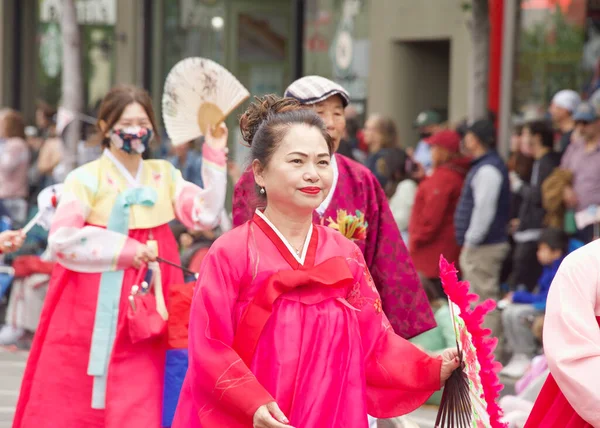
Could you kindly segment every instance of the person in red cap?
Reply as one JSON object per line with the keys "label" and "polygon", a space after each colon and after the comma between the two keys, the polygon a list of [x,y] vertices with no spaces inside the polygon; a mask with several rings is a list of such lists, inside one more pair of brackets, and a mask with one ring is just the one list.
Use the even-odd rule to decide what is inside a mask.
{"label": "person in red cap", "polygon": [[458,262],[461,248],[456,242],[453,218],[461,193],[465,177],[469,168],[469,160],[460,154],[460,147],[461,137],[457,132],[450,130],[444,130],[435,134],[425,141],[431,146],[433,173],[419,184],[409,226],[410,254],[418,272],[425,277],[433,279],[439,277],[439,258],[441,253],[450,262]]}

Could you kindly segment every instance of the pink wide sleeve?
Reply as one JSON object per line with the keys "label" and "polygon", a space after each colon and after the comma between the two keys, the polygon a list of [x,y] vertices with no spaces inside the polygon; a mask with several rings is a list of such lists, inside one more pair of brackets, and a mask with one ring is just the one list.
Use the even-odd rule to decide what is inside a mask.
{"label": "pink wide sleeve", "polygon": [[61,197],[51,224],[48,241],[48,246],[52,256],[62,265],[71,271],[93,273],[125,269],[132,265],[139,242],[123,234],[94,226],[86,225],[86,221],[92,207],[96,184],[95,179],[89,172],[81,168],[72,172],[65,181]]}
{"label": "pink wide sleeve", "polygon": [[221,216],[224,206],[227,188],[226,153],[224,149],[215,148],[206,143],[202,147],[202,176],[204,188],[184,180],[179,170],[174,169],[173,189],[172,193],[175,212],[177,217],[186,227],[196,230],[210,230],[219,225]]}
{"label": "pink wide sleeve", "polygon": [[544,327],[544,348],[550,370],[562,392],[577,413],[593,426],[600,426],[600,329],[596,318],[600,304],[600,272],[598,268],[599,260],[597,254],[599,242],[595,242],[568,256],[563,262],[553,282],[548,296]]}
{"label": "pink wide sleeve", "polygon": [[365,368],[367,387],[367,408],[370,415],[380,418],[394,417],[408,413],[419,407],[436,391],[440,389],[441,359],[430,356],[405,339],[395,334],[382,309],[381,300],[360,250],[356,247],[354,254],[349,260],[351,269],[356,272],[354,276],[356,281],[354,287],[348,296],[348,303],[360,310],[357,314],[360,325],[363,348],[366,357]]}
{"label": "pink wide sleeve", "polygon": [[203,263],[197,284],[190,314],[189,335],[189,354],[188,383],[191,387],[195,406],[199,411],[200,423],[205,427],[230,426],[251,426],[254,413],[261,406],[274,400],[238,355],[232,348],[234,334],[233,315],[234,305],[238,296],[238,287],[241,280],[235,272],[234,263],[230,263],[235,256],[237,266],[240,259],[239,243],[225,242],[223,238],[213,244]]}

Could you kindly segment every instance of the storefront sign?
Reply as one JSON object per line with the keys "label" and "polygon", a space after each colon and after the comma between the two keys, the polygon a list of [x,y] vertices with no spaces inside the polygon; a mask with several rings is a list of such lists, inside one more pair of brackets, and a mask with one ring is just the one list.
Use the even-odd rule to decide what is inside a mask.
{"label": "storefront sign", "polygon": [[[79,24],[89,24],[112,25],[116,24],[116,0],[76,0],[77,18]],[[44,23],[51,22],[59,22],[62,11],[62,6],[63,0],[40,0],[39,13],[40,21]]]}

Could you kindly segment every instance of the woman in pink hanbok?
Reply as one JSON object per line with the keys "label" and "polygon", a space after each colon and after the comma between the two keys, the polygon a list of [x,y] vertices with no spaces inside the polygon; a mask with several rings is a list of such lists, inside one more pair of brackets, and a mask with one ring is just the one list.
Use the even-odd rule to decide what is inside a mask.
{"label": "woman in pink hanbok", "polygon": [[458,364],[457,351],[445,350],[441,357],[431,357],[395,333],[383,312],[380,298],[361,251],[356,244],[332,228],[313,224],[312,212],[326,197],[332,182],[332,142],[321,120],[313,111],[301,108],[295,99],[268,96],[250,106],[241,120],[241,130],[252,151],[252,167],[258,192],[267,202],[265,211],[257,210],[252,219],[218,239],[213,245],[203,262],[192,305],[189,327],[189,366],[173,424],[175,428],[257,427],[262,428],[367,427],[367,413],[377,417],[394,417],[410,412],[425,402],[434,391],[438,390]]}
{"label": "woman in pink hanbok", "polygon": [[572,253],[564,259],[554,279],[548,295],[543,335],[544,351],[550,370],[550,374],[539,395],[525,427],[530,428],[558,427],[563,428],[600,428],[600,240],[596,240]]}
{"label": "woman in pink hanbok", "polygon": [[[408,339],[435,327],[435,320],[426,295],[389,206],[385,193],[374,174],[363,165],[337,153],[346,129],[344,110],[350,100],[348,92],[335,82],[320,76],[306,76],[292,83],[285,91],[285,96],[296,99],[304,106],[315,111],[324,122],[333,142],[331,161],[333,176],[331,191],[318,207],[313,211],[313,220],[315,224],[327,225],[329,218],[336,219],[339,209],[354,214],[357,210],[364,214],[368,227],[366,235],[355,241],[362,252],[381,298],[384,311],[396,333]],[[253,218],[256,209],[265,203],[256,196],[253,172],[249,167],[236,184],[233,199],[233,224],[238,226]],[[302,141],[298,141],[298,148],[302,147]]]}
{"label": "woman in pink hanbok", "polygon": [[209,229],[214,227],[222,210],[226,191],[225,150],[227,131],[218,139],[209,135],[203,147],[203,189],[182,179],[181,173],[165,160],[143,160],[142,155],[147,149],[156,125],[149,95],[143,90],[129,86],[120,86],[110,90],[99,109],[98,126],[105,150],[100,158],[71,172],[66,179],[49,234],[49,249],[57,261],[50,282],[25,372],[13,424],[13,428],[118,428],[159,428],[167,341],[164,320],[158,316],[159,307],[145,306],[156,300],[152,295],[132,312],[128,299],[134,284],[139,284],[139,268],[146,263],[162,276],[163,294],[167,297],[169,284],[184,282],[181,271],[169,265],[155,262],[157,255],[172,262],[178,263],[178,248],[168,223],[176,217],[190,228]]}

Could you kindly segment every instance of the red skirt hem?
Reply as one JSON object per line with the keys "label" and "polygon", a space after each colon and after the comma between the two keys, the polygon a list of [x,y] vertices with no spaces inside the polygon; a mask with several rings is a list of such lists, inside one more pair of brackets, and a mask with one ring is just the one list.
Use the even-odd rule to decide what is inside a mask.
{"label": "red skirt hem", "polygon": [[[573,408],[560,389],[553,376],[550,373],[536,401],[524,428],[549,428],[553,427],[568,428],[593,428],[593,426],[582,418]],[[600,317],[595,317],[599,325],[600,325]]]}
{"label": "red skirt hem", "polygon": [[536,401],[533,409],[524,428],[549,428],[553,427],[570,428],[593,428],[593,426],[587,422],[577,414],[562,392],[551,374],[550,374],[541,391]]}

